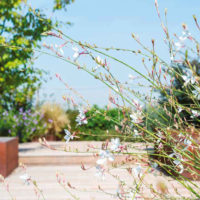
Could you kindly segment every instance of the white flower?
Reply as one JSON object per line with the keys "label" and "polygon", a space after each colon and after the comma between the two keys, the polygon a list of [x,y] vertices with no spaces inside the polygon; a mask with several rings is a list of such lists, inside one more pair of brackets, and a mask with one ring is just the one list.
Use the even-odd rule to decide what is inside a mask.
{"label": "white flower", "polygon": [[180,107],[178,107],[178,113],[182,112],[183,109]]}
{"label": "white flower", "polygon": [[104,174],[105,170],[102,166],[98,165],[96,167],[96,171],[95,176],[102,178],[104,181],[105,177],[105,172]]}
{"label": "white flower", "polygon": [[85,115],[85,112],[81,109],[79,107],[79,114],[76,119],[76,123],[77,121],[78,125],[87,124],[88,123],[87,119]]}
{"label": "white flower", "polygon": [[192,144],[191,140],[187,139],[186,140],[185,138],[184,143],[186,146],[190,146]]}
{"label": "white flower", "polygon": [[134,80],[135,78],[136,77],[131,74],[128,75],[128,76],[130,80]]}
{"label": "white flower", "polygon": [[183,173],[184,169],[183,165],[181,164],[179,165],[180,171],[179,172],[180,174]]}
{"label": "white flower", "polygon": [[182,34],[183,36],[187,36],[185,37],[191,36],[191,34],[187,29],[183,31]]}
{"label": "white flower", "polygon": [[134,129],[134,136],[137,137],[139,136],[139,134],[138,130]]}
{"label": "white flower", "polygon": [[180,36],[179,39],[181,42],[184,42],[187,38],[188,37]]}
{"label": "white flower", "polygon": [[184,137],[184,135],[181,131],[178,136],[180,137]]}
{"label": "white flower", "polygon": [[170,59],[173,63],[174,59],[174,56],[172,56],[174,55],[170,56]]}
{"label": "white flower", "polygon": [[25,184],[29,185],[30,184],[31,176],[30,177],[27,173],[22,175],[21,174],[20,179],[22,179],[23,180]]}
{"label": "white flower", "polygon": [[184,86],[189,85],[187,84],[191,84],[194,85],[196,81],[196,80],[191,70],[189,69],[185,69],[187,70],[184,70],[185,75],[182,76],[183,80],[185,81]]}
{"label": "white flower", "polygon": [[118,87],[115,86],[113,87],[114,91],[119,93],[120,92],[118,88]]}
{"label": "white flower", "polygon": [[67,144],[70,140],[70,139],[73,140],[74,136],[73,138],[73,134],[72,136],[71,134],[68,130],[64,129],[65,133],[66,134],[64,138],[66,141]]}
{"label": "white flower", "polygon": [[139,165],[133,169],[134,173],[136,177],[141,177],[142,173],[142,169],[140,165]]}
{"label": "white flower", "polygon": [[62,44],[61,46],[58,46],[56,43],[55,46],[58,50],[61,55],[64,56],[64,52],[62,48]]}
{"label": "white flower", "polygon": [[183,44],[179,42],[176,42],[175,44],[177,52],[178,51],[183,47]]}
{"label": "white flower", "polygon": [[179,165],[181,163],[180,160],[175,160],[172,162],[176,165]]}
{"label": "white flower", "polygon": [[159,165],[155,162],[154,162],[150,164],[152,168],[156,169],[158,166]]}
{"label": "white flower", "polygon": [[102,60],[100,56],[97,56],[96,59],[97,64],[101,65],[105,65],[104,64],[103,58]]}
{"label": "white flower", "polygon": [[192,113],[191,118],[199,117],[200,116],[200,112],[195,110],[192,110]]}
{"label": "white flower", "polygon": [[107,150],[100,150],[99,154],[100,158],[101,159],[99,159],[95,162],[99,165],[103,165],[107,160],[112,161],[114,161],[114,158],[112,154]]}
{"label": "white flower", "polygon": [[113,151],[117,151],[121,150],[119,149],[120,143],[120,139],[118,138],[114,138],[116,139],[112,138],[111,140],[112,146],[109,148]]}
{"label": "white flower", "polygon": [[130,117],[131,118],[133,123],[140,123],[144,120],[141,119],[143,119],[142,112],[141,111],[137,111],[137,112],[131,114]]}
{"label": "white flower", "polygon": [[192,91],[192,92],[197,100],[200,100],[200,88],[196,86],[195,85],[195,90]]}
{"label": "white flower", "polygon": [[74,52],[73,57],[75,62],[77,60],[80,54],[79,51],[78,47],[74,47],[72,48]]}
{"label": "white flower", "polygon": [[131,74],[128,75],[129,81],[131,84],[135,78],[136,80],[136,77]]}
{"label": "white flower", "polygon": [[193,85],[196,81],[194,77],[192,76],[187,75],[189,76],[185,75],[183,75],[182,77],[185,82],[184,85],[187,85],[191,83]]}
{"label": "white flower", "polygon": [[173,158],[173,157],[177,159],[173,160],[173,163],[176,165],[180,165],[181,164],[182,156],[180,154],[176,153],[173,153],[168,156],[172,158]]}

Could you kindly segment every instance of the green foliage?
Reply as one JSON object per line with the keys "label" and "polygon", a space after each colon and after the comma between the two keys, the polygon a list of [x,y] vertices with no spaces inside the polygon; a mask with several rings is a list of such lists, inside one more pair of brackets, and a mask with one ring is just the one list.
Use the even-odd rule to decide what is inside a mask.
{"label": "green foliage", "polygon": [[108,110],[105,108],[100,108],[96,105],[94,105],[91,110],[89,110],[86,114],[87,119],[88,117],[88,122],[84,127],[84,128],[89,129],[99,129],[104,130],[113,129],[117,122],[121,121],[122,117],[122,112],[117,108],[110,109]]}
{"label": "green foliage", "polygon": [[[41,79],[42,71],[32,67],[32,63],[31,59],[34,53],[33,48],[37,46],[38,48],[38,43],[42,38],[42,33],[51,29],[52,23],[50,19],[46,19],[45,20],[45,15],[40,14],[44,19],[44,20],[39,19],[31,10],[27,10],[26,12],[22,12],[21,1],[17,0],[10,1],[2,0],[0,4],[0,55],[2,55],[0,59],[0,107],[7,110],[12,109],[18,110],[21,106],[25,109],[29,109],[31,106],[31,102],[34,94],[37,89],[41,83]],[[41,12],[38,9],[34,12],[39,13]]]}
{"label": "green foliage", "polygon": [[[32,58],[34,54],[34,48],[37,47],[39,48],[39,43],[43,37],[45,37],[42,33],[46,32],[52,29],[56,24],[52,22],[52,20],[47,18],[39,9],[32,9],[25,6],[26,1],[18,0],[1,0],[0,3],[0,72],[0,109],[7,109],[5,110],[13,109],[17,110],[22,107],[25,109],[30,109],[31,107],[33,96],[38,88],[41,84],[42,71],[38,69],[32,67],[33,62]],[[54,5],[56,6],[53,8],[58,10],[64,8],[72,1],[68,0],[55,0]]]}
{"label": "green foliage", "polygon": [[[123,115],[121,110],[117,108],[113,108],[108,110],[105,108],[100,108],[96,105],[94,105],[86,114],[87,119],[88,123],[80,126],[77,125],[76,119],[79,113],[78,110],[72,110],[70,109],[66,112],[68,116],[70,123],[71,124],[65,128],[71,130],[71,132],[76,132],[81,134],[78,134],[78,140],[86,140],[90,141],[91,140],[100,141],[105,140],[109,138],[118,137],[122,139],[120,140],[133,141],[137,140],[138,139],[134,137],[129,135],[129,138],[124,132],[124,130],[120,129],[120,123],[123,119]],[[118,131],[116,131],[115,126],[119,127],[118,128]]]}
{"label": "green foliage", "polygon": [[54,10],[59,10],[64,8],[65,10],[66,8],[66,6],[72,2],[76,1],[74,0],[54,0]]}
{"label": "green foliage", "polygon": [[163,92],[164,91],[160,91],[160,102],[159,100],[160,105],[165,106],[166,106],[167,110],[171,112],[172,116],[177,112],[172,105],[171,99],[168,97],[173,96],[175,100],[178,107],[183,109],[184,110],[179,113],[181,117],[186,119],[187,123],[192,124],[193,124],[198,127],[199,121],[198,117],[191,117],[191,111],[194,110],[200,111],[198,105],[200,104],[199,91],[198,85],[200,82],[199,78],[200,74],[200,64],[197,60],[193,60],[191,63],[187,62],[180,64],[173,63],[172,68],[168,73],[170,76],[171,80],[173,80],[170,87]]}
{"label": "green foliage", "polygon": [[167,127],[171,127],[172,126],[174,122],[171,119],[166,113],[166,110],[162,107],[157,106],[153,107],[149,106],[147,109],[146,114],[145,112],[146,116],[145,122],[147,126],[147,130],[154,132],[155,132],[160,129],[163,129]]}

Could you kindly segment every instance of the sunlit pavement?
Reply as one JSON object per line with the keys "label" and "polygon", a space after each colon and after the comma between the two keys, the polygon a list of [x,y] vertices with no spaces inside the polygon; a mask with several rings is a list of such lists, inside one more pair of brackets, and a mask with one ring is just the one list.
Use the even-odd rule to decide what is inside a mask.
{"label": "sunlit pavement", "polygon": [[[77,199],[86,200],[106,200],[117,199],[118,181],[112,176],[109,174],[118,175],[121,180],[126,182],[128,185],[133,186],[135,185],[133,177],[129,174],[128,170],[120,168],[114,169],[114,168],[109,172],[111,173],[106,175],[104,180],[95,176],[96,171],[94,159],[93,155],[88,153],[92,162],[88,162],[85,166],[86,170],[81,169],[81,165],[73,163],[73,165],[61,162],[56,165],[56,163],[49,165],[40,165],[38,162],[37,165],[27,165],[27,172],[31,177],[31,179],[36,181],[39,188],[43,191],[44,197],[47,200],[60,200],[75,199],[69,194],[75,195]],[[142,170],[145,174],[143,182],[149,185],[152,184],[155,190],[159,192],[158,184],[166,185],[166,189],[165,192],[169,194],[177,197],[181,195],[188,197],[191,197],[188,191],[176,181],[158,171],[147,171],[147,166],[143,165],[143,163],[136,162],[128,166],[133,169],[139,165],[142,165]],[[9,191],[16,200],[34,200],[38,199],[34,191],[34,187],[32,184],[26,185],[19,177],[24,174],[24,170],[19,167],[5,180],[9,183]],[[53,154],[58,157],[66,156],[70,157],[70,154],[65,152],[57,152],[42,148],[35,143],[31,147],[37,146],[37,148],[30,148],[30,144],[22,144],[20,152],[21,157],[23,151],[28,157],[32,151],[32,156],[39,156],[36,149],[40,149],[40,155],[50,156]],[[0,183],[0,200],[7,200],[11,199],[5,188]],[[59,172],[63,177],[65,181],[67,191],[57,182],[56,173]],[[141,190],[143,194],[143,198],[137,198],[140,199],[144,199],[144,197],[152,197],[149,189],[142,185]],[[80,143],[74,143],[70,148],[78,146],[84,151],[84,145],[88,145],[84,142]],[[58,147],[60,148],[64,143],[59,143]],[[96,145],[100,147],[102,143],[96,143]],[[70,182],[71,188],[66,185]],[[177,194],[174,188],[176,188],[179,194]],[[136,146],[141,146],[141,144],[136,144]],[[25,146],[30,150],[29,153]],[[80,164],[80,160],[76,162]],[[144,147],[140,149],[146,149]],[[74,152],[71,155],[74,156]],[[77,159],[81,159],[79,156]],[[40,199],[44,199],[41,196]]]}

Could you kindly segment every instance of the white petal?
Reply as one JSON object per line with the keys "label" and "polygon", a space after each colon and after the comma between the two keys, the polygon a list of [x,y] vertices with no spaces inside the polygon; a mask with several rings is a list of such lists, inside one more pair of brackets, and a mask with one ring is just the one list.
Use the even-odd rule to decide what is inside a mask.
{"label": "white petal", "polygon": [[99,165],[101,165],[105,163],[107,159],[105,158],[101,158],[99,159],[95,162]]}
{"label": "white petal", "polygon": [[114,157],[112,155],[108,157],[109,161],[113,162],[114,161]]}
{"label": "white petal", "polygon": [[74,60],[75,59],[79,57],[79,53],[77,52],[76,51],[73,55]]}
{"label": "white petal", "polygon": [[73,51],[78,52],[79,52],[79,51],[78,47],[72,47]]}

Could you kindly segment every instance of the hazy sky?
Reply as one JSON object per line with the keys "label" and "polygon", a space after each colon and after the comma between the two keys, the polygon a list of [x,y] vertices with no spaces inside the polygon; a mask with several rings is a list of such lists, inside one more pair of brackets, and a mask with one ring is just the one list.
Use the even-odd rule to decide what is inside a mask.
{"label": "hazy sky", "polygon": [[[124,1],[116,0],[76,0],[75,3],[68,6],[67,12],[61,11],[56,14],[57,19],[65,22],[69,21],[74,25],[63,29],[66,34],[78,40],[96,44],[105,47],[115,47],[128,48],[137,50],[139,46],[136,43],[131,37],[131,33],[136,33],[144,44],[150,47],[152,38],[155,38],[157,52],[165,59],[169,59],[167,48],[163,41],[163,34],[154,4],[154,0],[128,0]],[[51,80],[44,84],[42,89],[39,94],[40,99],[44,99],[44,98],[43,93],[54,94],[51,98],[47,97],[45,99],[47,100],[51,99],[63,104],[64,104],[63,95],[69,95],[71,94],[60,81],[56,80],[55,73],[59,73],[66,82],[72,87],[76,89],[92,104],[98,104],[102,106],[108,104],[108,95],[109,91],[104,85],[87,74],[64,62],[54,58],[43,55],[35,61],[35,66],[50,72]],[[168,0],[164,1],[158,0],[160,11],[163,18],[164,18],[164,9],[168,8],[168,24],[170,32],[180,35],[182,30],[181,25],[183,22],[187,24],[190,30],[195,35],[199,35],[195,27],[192,16],[194,13],[199,18],[200,10],[200,0]],[[140,71],[145,73],[141,63],[141,58],[129,53],[114,53],[114,55],[135,67]],[[114,70],[116,75],[123,81],[128,80],[128,75],[132,72],[123,66],[112,61],[108,61],[112,70]],[[42,8],[50,17],[50,1],[54,0],[29,0],[34,7]],[[60,43],[56,40],[52,38],[44,41],[49,44]],[[72,56],[72,52],[65,49],[65,56]],[[84,62],[89,65],[87,58]]]}

